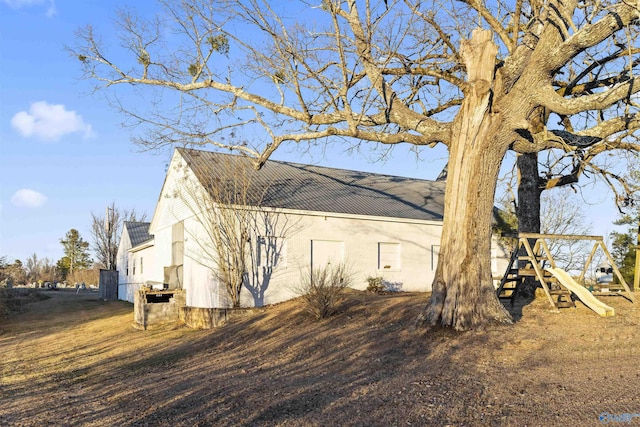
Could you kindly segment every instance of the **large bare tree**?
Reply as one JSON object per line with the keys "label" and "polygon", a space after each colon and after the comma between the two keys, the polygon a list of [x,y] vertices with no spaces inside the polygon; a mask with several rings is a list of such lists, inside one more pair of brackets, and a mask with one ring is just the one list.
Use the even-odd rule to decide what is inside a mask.
{"label": "large bare tree", "polygon": [[[261,0],[166,1],[155,20],[121,12],[118,22],[126,56],[105,48],[90,26],[79,31],[77,47],[69,49],[82,63],[86,76],[111,92],[113,103],[142,128],[137,142],[151,147],[177,143],[208,144],[249,154],[259,168],[282,144],[342,138],[356,144],[410,144],[417,147],[447,145],[449,157],[442,242],[432,295],[423,315],[426,322],[462,330],[477,327],[491,321],[510,322],[510,317],[494,295],[490,264],[490,228],[494,194],[501,162],[508,149],[527,154],[554,148],[568,152],[615,145],[635,150],[638,145],[626,138],[636,133],[640,122],[637,105],[639,48],[636,39],[640,9],[637,1],[503,1],[392,0],[378,1],[332,0],[275,3]],[[127,102],[128,91],[115,89],[124,85],[162,102]],[[238,143],[240,133],[255,145]],[[547,127],[551,117],[559,125]]]}

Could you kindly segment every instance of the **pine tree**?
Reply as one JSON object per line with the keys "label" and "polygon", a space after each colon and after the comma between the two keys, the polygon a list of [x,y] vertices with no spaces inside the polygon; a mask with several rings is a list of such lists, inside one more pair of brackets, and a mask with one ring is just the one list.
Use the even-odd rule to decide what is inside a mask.
{"label": "pine tree", "polygon": [[76,229],[70,229],[66,234],[64,239],[61,239],[60,242],[63,246],[65,255],[62,259],[65,268],[68,270],[69,274],[73,274],[74,270],[89,268],[92,262],[89,253],[89,243],[83,240],[79,233]]}

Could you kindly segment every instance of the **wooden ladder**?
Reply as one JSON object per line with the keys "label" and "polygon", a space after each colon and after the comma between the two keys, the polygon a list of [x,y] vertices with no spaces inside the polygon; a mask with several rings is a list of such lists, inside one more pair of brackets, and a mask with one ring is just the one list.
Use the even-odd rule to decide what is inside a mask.
{"label": "wooden ladder", "polygon": [[[549,249],[544,239],[536,239],[534,246],[532,248],[528,239],[521,237],[511,256],[505,273],[496,291],[498,298],[502,300],[509,299],[512,305],[517,297],[519,288],[527,277],[535,277],[541,285],[551,305],[557,312],[559,308],[575,307],[575,304],[571,297],[571,292],[560,286],[555,278],[548,272],[544,268],[546,261],[551,267],[555,267],[555,262],[551,256]],[[526,261],[523,266],[519,266],[522,261]]]}
{"label": "wooden ladder", "polygon": [[511,255],[510,259],[505,272],[496,291],[498,298],[502,300],[509,299],[512,305],[516,299],[519,286],[523,279],[519,274],[517,266],[514,269],[514,264],[517,264],[519,248],[516,248]]}

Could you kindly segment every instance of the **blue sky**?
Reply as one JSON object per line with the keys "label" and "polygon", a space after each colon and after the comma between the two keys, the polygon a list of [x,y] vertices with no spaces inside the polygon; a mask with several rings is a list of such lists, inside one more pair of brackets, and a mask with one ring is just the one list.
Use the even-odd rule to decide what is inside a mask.
{"label": "blue sky", "polygon": [[[33,253],[56,261],[63,256],[60,240],[70,228],[77,228],[85,240],[91,241],[90,231],[91,213],[102,214],[112,201],[122,209],[134,209],[151,217],[163,180],[170,152],[142,152],[130,140],[136,130],[121,127],[123,117],[109,107],[101,97],[91,93],[91,83],[80,79],[80,65],[64,51],[64,46],[73,44],[75,30],[89,23],[108,39],[115,10],[128,2],[113,0],[56,1],[52,0],[0,0],[0,256],[24,260]],[[335,146],[325,152],[303,153],[294,149],[278,151],[275,159],[430,179],[435,179],[445,162],[445,150],[423,151],[420,162],[404,148],[396,149],[388,161],[376,163],[363,154],[346,154],[343,147]],[[611,223],[616,217],[615,209],[605,196],[598,195],[592,208],[598,217],[594,232],[604,233],[612,228]],[[146,7],[146,3],[139,1],[134,4],[139,8]]]}
{"label": "blue sky", "polygon": [[64,44],[72,44],[74,31],[80,26],[95,22],[108,21],[117,3],[104,1],[0,0],[0,255],[24,260],[32,253],[56,261],[63,256],[60,240],[70,228],[77,228],[85,240],[90,240],[91,211],[102,215],[110,201],[123,208],[151,214],[161,186],[168,153],[141,153],[130,141],[130,131],[121,127],[121,118],[98,97],[91,94],[89,82],[81,81],[78,64],[64,51]]}
{"label": "blue sky", "polygon": [[[78,1],[31,0],[0,0],[0,256],[24,260],[33,253],[56,261],[63,256],[60,240],[70,228],[77,228],[85,240],[91,241],[90,231],[91,213],[103,214],[107,205],[114,201],[121,209],[133,209],[151,216],[161,188],[170,152],[142,152],[130,140],[136,130],[122,127],[123,117],[109,107],[101,97],[91,93],[91,82],[80,80],[80,65],[64,51],[64,46],[73,44],[74,33],[79,27],[90,24],[108,34],[116,8],[127,3],[120,1],[90,0]],[[345,154],[338,148],[339,156],[329,160],[329,154],[315,153],[309,154],[287,149],[277,153],[276,159],[435,179],[444,162],[442,151],[432,163],[418,163],[415,159],[396,154],[397,159],[375,164],[362,156]],[[140,9],[144,3],[136,2]]]}

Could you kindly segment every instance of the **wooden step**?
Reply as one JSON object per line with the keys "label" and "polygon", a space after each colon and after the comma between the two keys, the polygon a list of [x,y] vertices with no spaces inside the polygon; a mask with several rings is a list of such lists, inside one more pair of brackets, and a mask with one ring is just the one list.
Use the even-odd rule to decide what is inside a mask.
{"label": "wooden step", "polygon": [[551,295],[556,297],[555,304],[557,308],[572,308],[576,307],[574,302],[571,297],[572,293],[569,290],[562,288],[558,289],[554,289],[549,291]]}
{"label": "wooden step", "polygon": [[534,269],[532,268],[528,269],[520,269],[518,274],[521,276],[528,276],[526,277],[532,276],[536,276],[536,273]]}

